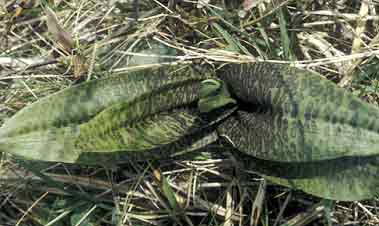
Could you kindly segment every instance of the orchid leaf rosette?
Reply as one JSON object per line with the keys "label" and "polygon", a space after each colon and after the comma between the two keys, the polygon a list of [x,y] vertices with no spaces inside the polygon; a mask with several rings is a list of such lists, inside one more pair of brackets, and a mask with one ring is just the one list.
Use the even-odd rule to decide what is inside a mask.
{"label": "orchid leaf rosette", "polygon": [[378,164],[379,112],[377,108],[361,100],[317,74],[288,66],[269,63],[229,64],[216,71],[205,69],[199,70],[197,66],[190,65],[164,66],[111,76],[77,85],[41,99],[18,112],[0,128],[0,151],[28,159],[87,164],[105,164],[111,160],[115,164],[131,159],[168,158],[215,144],[223,145],[221,151],[230,146],[233,154],[243,163],[245,168],[260,174],[273,182],[301,190],[325,198],[341,200],[358,200],[372,197],[378,194],[379,176]]}

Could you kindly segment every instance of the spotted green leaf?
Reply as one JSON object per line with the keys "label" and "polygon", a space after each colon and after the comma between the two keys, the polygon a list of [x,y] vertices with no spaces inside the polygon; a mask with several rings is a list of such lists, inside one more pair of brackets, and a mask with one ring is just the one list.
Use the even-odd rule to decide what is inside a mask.
{"label": "spotted green leaf", "polygon": [[231,91],[238,99],[241,111],[238,112],[220,127],[220,131],[229,137],[238,149],[252,156],[263,159],[282,162],[301,162],[318,161],[352,156],[374,156],[379,154],[379,110],[375,107],[362,101],[348,92],[338,87],[330,81],[323,79],[318,75],[302,70],[283,65],[263,63],[249,65],[229,65],[220,76],[229,86]]}
{"label": "spotted green leaf", "polygon": [[325,198],[341,200],[359,200],[373,197],[378,195],[379,175],[379,112],[377,108],[360,100],[348,92],[323,79],[319,75],[282,65],[262,63],[253,65],[230,65],[219,76],[230,86],[230,92],[238,99],[239,109],[218,128],[219,133],[226,137],[238,150],[234,151],[247,168],[266,177],[276,183],[301,190]]}
{"label": "spotted green leaf", "polygon": [[252,157],[235,149],[234,153],[240,163],[243,163],[245,169],[257,173],[266,177],[269,181],[295,189],[299,189],[313,195],[328,199],[346,201],[352,201],[375,198],[379,195],[378,187],[379,185],[379,155],[364,157],[344,157],[331,160],[327,160],[312,162],[298,162],[290,163],[264,160]]}
{"label": "spotted green leaf", "polygon": [[[196,73],[188,66],[181,67],[166,67],[158,69],[145,70],[118,76],[113,76],[106,78],[92,81],[69,88],[40,100],[21,110],[1,127],[0,134],[0,150],[12,154],[29,159],[77,163],[90,163],[99,164],[113,158],[120,159],[143,158],[147,156],[160,158],[171,154],[192,145],[192,140],[201,140],[202,136],[194,137],[195,132],[205,133],[204,129],[218,116],[204,118],[197,109],[196,104],[199,98],[198,91],[202,81],[213,76],[205,73]],[[145,154],[140,152],[149,152]]]}

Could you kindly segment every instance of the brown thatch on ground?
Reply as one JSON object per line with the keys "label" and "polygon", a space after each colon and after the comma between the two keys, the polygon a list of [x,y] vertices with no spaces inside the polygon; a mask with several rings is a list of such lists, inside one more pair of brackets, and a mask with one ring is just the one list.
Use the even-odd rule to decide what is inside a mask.
{"label": "brown thatch on ground", "polygon": [[[135,69],[127,66],[131,56],[153,57],[139,52],[147,46],[159,44],[176,51],[178,55],[164,54],[159,56],[175,63],[203,62],[215,67],[226,62],[247,62],[266,61],[291,64],[308,70],[317,71],[340,86],[349,90],[369,103],[378,104],[379,34],[379,3],[373,0],[357,1],[336,0],[332,1],[316,0],[293,1],[287,0],[203,1],[115,0],[106,1],[96,0],[18,0],[12,1],[0,0],[0,123],[27,105],[45,96],[75,84]],[[345,203],[323,200],[266,182],[258,176],[239,169],[230,155],[211,155],[205,152],[204,158],[154,163],[140,162],[115,166],[111,169],[61,164],[25,163],[2,156],[0,164],[0,225],[222,225],[375,225],[379,224],[378,203],[377,199],[364,202]],[[167,179],[173,199],[168,196],[158,182],[162,175]]]}

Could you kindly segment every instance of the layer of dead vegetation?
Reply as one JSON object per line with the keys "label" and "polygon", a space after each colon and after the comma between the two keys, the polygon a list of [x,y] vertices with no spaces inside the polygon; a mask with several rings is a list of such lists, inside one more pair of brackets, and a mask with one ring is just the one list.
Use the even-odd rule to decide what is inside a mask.
{"label": "layer of dead vegetation", "polygon": [[[1,0],[0,7],[0,123],[27,105],[45,96],[72,85],[112,74],[122,73],[136,68],[126,66],[131,56],[153,57],[140,54],[140,47],[159,44],[177,52],[167,63],[202,63],[216,67],[223,62],[243,62],[268,61],[293,65],[315,71],[371,103],[378,104],[378,83],[379,5],[375,0],[354,1],[340,0],[328,1],[320,0],[292,1],[288,0],[202,1],[191,0],[174,1],[142,0],[138,1],[62,0]],[[168,224],[195,225],[378,225],[379,219],[377,200],[351,203],[335,203],[269,184],[257,176],[240,170],[229,155],[208,155],[204,152],[204,158],[193,161],[167,161],[156,163],[136,163],[119,166],[111,169],[82,167],[70,165],[16,162],[4,156],[0,164],[0,225],[164,225]],[[168,180],[171,193],[166,194],[158,179],[163,176]]]}

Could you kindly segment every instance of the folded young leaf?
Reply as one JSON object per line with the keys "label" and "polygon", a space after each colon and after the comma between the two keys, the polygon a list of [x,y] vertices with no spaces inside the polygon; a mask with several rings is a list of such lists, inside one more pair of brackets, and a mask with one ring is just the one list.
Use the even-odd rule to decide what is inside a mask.
{"label": "folded young leaf", "polygon": [[218,109],[229,106],[236,105],[236,101],[230,97],[230,93],[228,92],[226,84],[223,81],[219,80],[211,79],[207,79],[202,82],[201,85],[199,92],[200,99],[198,102],[198,107],[200,111],[201,112],[205,113],[209,113],[217,109]]}
{"label": "folded young leaf", "polygon": [[220,126],[219,131],[228,137],[238,149],[254,157],[269,160],[283,162],[307,162],[334,159],[342,157],[354,157],[375,156],[379,154],[379,110],[375,107],[360,100],[348,92],[338,87],[329,81],[309,72],[283,65],[264,63],[258,63],[249,65],[228,65],[219,76],[229,85],[230,91],[239,99],[240,111]]}

